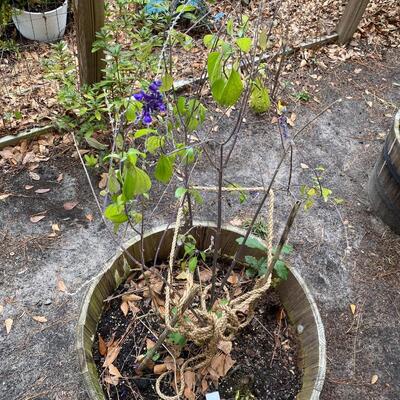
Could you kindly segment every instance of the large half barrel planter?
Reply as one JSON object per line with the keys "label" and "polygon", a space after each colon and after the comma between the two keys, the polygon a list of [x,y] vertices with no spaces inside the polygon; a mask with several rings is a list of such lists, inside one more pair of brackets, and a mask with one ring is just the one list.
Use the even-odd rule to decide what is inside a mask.
{"label": "large half barrel planter", "polygon": [[[299,338],[300,346],[300,366],[302,370],[302,389],[295,399],[300,400],[318,400],[324,383],[326,366],[326,349],[324,329],[314,298],[296,268],[290,267],[288,279],[280,284],[277,290],[283,304],[291,322],[295,326],[301,326]],[[77,349],[85,387],[89,400],[106,400],[101,387],[98,374],[92,353],[93,344],[97,334],[97,327],[103,308],[104,300],[115,292],[119,285],[126,280],[132,270],[125,255],[120,253],[107,264],[103,274],[94,281],[88,291],[83,301],[78,324],[77,341]],[[144,257],[146,262],[153,261],[161,239],[163,238],[158,255],[158,260],[167,259],[170,252],[174,228],[163,226],[148,233],[144,240]],[[211,237],[215,235],[215,225],[205,222],[198,222],[191,233],[196,239],[198,248],[202,250],[208,248],[211,242]],[[234,227],[223,226],[222,243],[223,254],[233,256],[238,246],[236,239],[243,236],[244,232]],[[136,258],[140,260],[140,241],[138,237],[125,244],[127,251]],[[257,257],[261,257],[261,251],[254,249],[247,249],[247,254]]]}
{"label": "large half barrel planter", "polygon": [[400,110],[396,113],[394,125],[392,130],[386,138],[384,146],[379,158],[375,165],[370,177],[368,191],[371,205],[375,213],[395,232],[400,234]]}

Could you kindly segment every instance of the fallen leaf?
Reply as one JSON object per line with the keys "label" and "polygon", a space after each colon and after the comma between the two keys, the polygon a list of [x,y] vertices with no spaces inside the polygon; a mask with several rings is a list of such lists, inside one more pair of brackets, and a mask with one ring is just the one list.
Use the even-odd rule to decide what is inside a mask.
{"label": "fallen leaf", "polygon": [[122,378],[122,376],[117,367],[116,367],[112,364],[111,363],[108,367],[110,374],[116,377],[121,378]]}
{"label": "fallen leaf", "polygon": [[135,293],[130,293],[132,294],[123,295],[122,298],[123,301],[131,302],[134,301],[138,301],[142,300],[142,297],[139,296],[134,294]]}
{"label": "fallen leaf", "polygon": [[41,194],[49,192],[51,190],[48,188],[41,188],[36,190],[35,189],[35,193]]}
{"label": "fallen leaf", "polygon": [[2,314],[4,310],[4,306],[0,304],[0,316]]}
{"label": "fallen leaf", "polygon": [[99,182],[98,187],[101,189],[105,189],[107,185],[108,177],[108,173],[102,173],[101,176],[101,180]]}
{"label": "fallen leaf", "polygon": [[90,222],[91,222],[95,219],[94,218],[92,214],[88,214],[84,217]]}
{"label": "fallen leaf", "polygon": [[33,188],[35,186],[29,185],[25,185],[25,190],[29,190]]}
{"label": "fallen leaf", "polygon": [[227,282],[228,282],[235,286],[236,285],[238,284],[239,280],[239,275],[237,273],[233,272],[232,273],[227,280]]}
{"label": "fallen leaf", "polygon": [[52,224],[52,230],[55,232],[59,232],[60,230],[59,225],[57,224]]}
{"label": "fallen leaf", "polygon": [[378,379],[378,375],[374,374],[371,378],[371,384],[373,384],[377,383]]}
{"label": "fallen leaf", "polygon": [[165,364],[156,364],[153,369],[154,374],[159,375],[160,375],[168,370],[167,365]]}
{"label": "fallen leaf", "polygon": [[155,345],[155,341],[154,343],[151,339],[147,338],[146,341],[146,346],[147,350],[148,350],[152,349]]}
{"label": "fallen leaf", "polygon": [[3,200],[9,197],[10,196],[12,195],[10,194],[0,194],[0,200]]}
{"label": "fallen leaf", "polygon": [[61,182],[63,179],[63,173],[61,173],[57,178],[57,182]]}
{"label": "fallen leaf", "polygon": [[13,319],[9,318],[7,319],[6,319],[4,323],[5,323],[6,330],[7,334],[9,334],[11,330],[11,328],[13,324]]}
{"label": "fallen leaf", "polygon": [[109,375],[104,378],[105,382],[115,386],[118,385],[119,382],[119,378],[115,376],[114,376]]}
{"label": "fallen leaf", "polygon": [[350,308],[353,315],[355,314],[356,310],[356,305],[354,304],[350,304]]}
{"label": "fallen leaf", "polygon": [[101,356],[105,356],[107,353],[107,346],[104,340],[101,336],[102,335],[98,334],[99,343],[98,346],[99,352]]}
{"label": "fallen leaf", "polygon": [[129,310],[129,306],[128,303],[129,302],[123,301],[120,306],[121,311],[123,312],[124,316],[127,316]]}
{"label": "fallen leaf", "polygon": [[46,318],[43,316],[33,316],[32,319],[38,322],[43,323],[47,322],[47,318]]}
{"label": "fallen leaf", "polygon": [[219,340],[218,346],[217,344],[218,349],[222,351],[226,354],[230,354],[232,349],[232,342],[230,341],[225,341],[221,340],[220,342]]}
{"label": "fallen leaf", "polygon": [[242,226],[243,222],[240,218],[236,217],[230,221],[230,224],[234,226]]}
{"label": "fallen leaf", "polygon": [[356,68],[354,71],[355,74],[359,74],[362,70],[361,68]]}
{"label": "fallen leaf", "polygon": [[188,275],[186,271],[182,271],[181,273],[176,276],[176,279],[181,280],[186,280],[188,277]]}
{"label": "fallen leaf", "polygon": [[37,181],[41,180],[40,179],[40,175],[32,171],[30,171],[29,174],[32,180]]}
{"label": "fallen leaf", "polygon": [[36,223],[40,221],[45,218],[45,215],[38,215],[30,217],[30,221],[33,223]]}
{"label": "fallen leaf", "polygon": [[309,169],[309,166],[307,164],[301,163],[300,165],[302,169]]}
{"label": "fallen leaf", "polygon": [[114,362],[118,355],[121,349],[121,347],[116,344],[110,347],[109,347],[106,358],[103,364],[104,369],[105,368],[112,364]]}
{"label": "fallen leaf", "polygon": [[57,282],[57,289],[60,291],[65,293],[67,290],[66,286],[63,280],[62,279],[58,279]]}
{"label": "fallen leaf", "polygon": [[65,204],[64,202],[63,208],[68,211],[72,210],[73,209],[77,206],[78,202],[66,202]]}

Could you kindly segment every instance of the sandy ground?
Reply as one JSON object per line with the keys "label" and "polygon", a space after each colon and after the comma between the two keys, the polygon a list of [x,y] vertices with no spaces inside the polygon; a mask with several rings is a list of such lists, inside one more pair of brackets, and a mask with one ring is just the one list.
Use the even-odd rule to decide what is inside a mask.
{"label": "sandy ground", "polygon": [[[318,81],[311,77],[290,76],[297,88],[318,84],[316,96],[322,104],[313,101],[295,106],[293,110],[297,115],[295,129],[300,127],[320,111],[323,106],[341,97],[343,101],[320,118],[297,143],[294,160],[293,192],[298,193],[298,183],[310,181],[311,174],[299,167],[301,162],[313,167],[323,164],[326,168],[324,184],[345,202],[337,208],[329,204],[319,204],[307,213],[302,213],[291,234],[290,240],[295,250],[291,262],[299,268],[315,295],[326,329],[328,352],[327,378],[321,398],[325,400],[397,400],[400,396],[400,269],[400,239],[370,212],[366,190],[368,175],[382,147],[384,134],[391,129],[396,104],[400,103],[399,87],[392,84],[400,81],[400,72],[396,63],[400,53],[394,49],[380,61],[351,62],[327,68]],[[0,344],[0,399],[9,400],[20,399],[87,400],[81,380],[75,349],[75,330],[80,304],[86,288],[81,286],[99,272],[107,260],[115,253],[117,246],[101,223],[82,170],[77,160],[70,157],[72,151],[63,153],[55,146],[49,161],[39,166],[40,181],[33,181],[26,169],[4,168],[0,180],[0,192],[16,194],[0,202],[0,303],[5,307],[1,315]],[[263,184],[270,174],[263,172],[275,166],[280,151],[280,141],[276,124],[270,124],[271,118],[248,116],[241,139],[228,169],[228,178],[247,186]],[[260,197],[254,195],[246,206],[240,208],[234,198],[224,204],[224,221],[245,220]],[[283,190],[287,181],[287,172],[279,175],[277,191],[276,228],[288,212],[289,200]],[[215,184],[215,175],[205,164],[193,179],[196,183]],[[150,225],[154,226],[175,219],[166,201]],[[197,219],[214,219],[213,196],[208,194],[206,205],[198,210]],[[27,185],[52,189],[45,194],[36,194],[23,188]],[[30,216],[46,210],[46,217],[38,223],[30,223]],[[64,210],[63,203],[78,200],[78,205],[71,211]],[[60,231],[57,237],[49,237],[52,224],[59,224]],[[11,330],[7,335],[3,323],[4,319],[13,319]],[[69,292],[79,291],[73,296],[59,290],[61,279]],[[45,317],[47,322],[40,323],[32,318],[39,316]],[[371,384],[372,375],[378,375],[377,383]],[[350,311],[350,303],[355,305],[355,315]],[[88,221],[87,214],[93,214],[94,221]],[[56,182],[62,172],[63,180]]]}

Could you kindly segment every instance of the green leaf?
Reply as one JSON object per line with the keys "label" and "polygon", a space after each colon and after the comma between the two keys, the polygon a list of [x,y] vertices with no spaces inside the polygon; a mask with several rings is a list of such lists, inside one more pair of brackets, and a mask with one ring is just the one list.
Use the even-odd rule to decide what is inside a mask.
{"label": "green leaf", "polygon": [[229,107],[235,105],[239,99],[242,93],[243,89],[243,84],[239,72],[233,69],[230,74],[229,78],[225,85],[222,85],[223,89],[221,91],[221,80],[215,82],[215,86],[212,87],[212,92],[213,96],[218,103],[223,106]]}
{"label": "green leaf", "polygon": [[131,200],[137,195],[143,194],[149,191],[151,187],[151,181],[149,177],[146,172],[135,166],[131,166],[126,169],[124,176],[123,193],[127,200]]}
{"label": "green leaf", "polygon": [[171,332],[168,337],[169,341],[178,346],[183,347],[186,343],[186,338],[179,333],[177,332]]}
{"label": "green leaf", "polygon": [[178,187],[175,192],[175,196],[176,198],[180,198],[186,193],[187,189],[183,187]]}
{"label": "green leaf", "polygon": [[200,205],[204,203],[204,201],[199,191],[195,189],[190,189],[189,192],[193,197],[193,198],[197,204],[201,204]]}
{"label": "green leaf", "polygon": [[146,128],[138,130],[137,130],[134,135],[135,140],[136,139],[149,134],[152,133],[156,133],[158,132],[154,129]]}
{"label": "green leaf", "polygon": [[246,53],[250,52],[252,43],[252,39],[248,37],[243,37],[245,38],[237,38],[236,41],[237,46],[241,49],[240,50]]}
{"label": "green leaf", "polygon": [[163,155],[162,154],[157,162],[154,174],[155,178],[160,182],[166,184],[169,182],[173,174],[173,163],[171,158],[167,156]]}
{"label": "green leaf", "polygon": [[213,86],[216,81],[220,79],[221,79],[222,75],[222,63],[221,65],[222,58],[221,54],[218,52],[211,52],[208,56],[207,66],[208,78],[211,86]]}
{"label": "green leaf", "polygon": [[228,35],[233,36],[233,19],[229,19],[227,22],[227,27],[226,27]]}
{"label": "green leaf", "polygon": [[322,193],[321,193],[324,200],[326,202],[328,201],[329,197],[332,193],[332,191],[330,189],[326,188],[323,187],[322,189]]}
{"label": "green leaf", "polygon": [[119,192],[120,190],[120,184],[116,176],[114,169],[111,169],[108,179],[108,189],[111,194],[115,194]]}
{"label": "green leaf", "polygon": [[165,139],[164,137],[156,136],[150,136],[152,137],[148,137],[146,141],[146,150],[153,154],[155,153],[155,151],[164,145]]}
{"label": "green leaf", "polygon": [[182,5],[181,5],[176,8],[176,12],[179,13],[184,13],[194,11],[196,11],[196,7],[192,5],[186,4]]}
{"label": "green leaf", "polygon": [[[264,245],[258,240],[252,237],[249,237],[246,241],[245,245],[250,248],[254,249],[258,249],[263,251],[267,251],[267,249],[265,245]],[[241,237],[237,239],[236,238],[236,242],[241,245],[244,241],[244,237]]]}
{"label": "green leaf", "polygon": [[265,51],[268,47],[268,42],[267,31],[264,29],[260,32],[259,37],[259,43],[258,43],[261,50]]}
{"label": "green leaf", "polygon": [[160,91],[165,92],[170,90],[173,86],[173,78],[170,74],[166,73],[164,77],[162,79],[162,84],[160,88]]}
{"label": "green leaf", "polygon": [[257,269],[258,265],[258,260],[253,256],[245,256],[245,262],[251,266],[252,268]]}
{"label": "green leaf", "polygon": [[293,246],[289,244],[285,244],[284,246],[283,244],[282,251],[280,251],[284,254],[288,255],[289,254],[293,251]]}
{"label": "green leaf", "polygon": [[253,85],[250,98],[250,106],[254,112],[259,113],[263,113],[267,111],[270,107],[271,101],[270,103],[270,98],[268,89],[264,86],[260,80],[257,80]]}
{"label": "green leaf", "polygon": [[289,271],[284,262],[280,260],[279,260],[275,263],[274,268],[276,274],[279,278],[283,280],[287,280]]}
{"label": "green leaf", "polygon": [[155,361],[159,360],[160,356],[160,353],[156,352],[155,352],[152,358],[152,361],[157,362]]}
{"label": "green leaf", "polygon": [[125,116],[127,120],[129,123],[135,121],[137,118],[137,109],[136,105],[130,103],[126,111]]}
{"label": "green leaf", "polygon": [[105,150],[109,147],[106,145],[101,143],[92,137],[85,137],[85,139],[89,145],[90,146],[98,150]]}
{"label": "green leaf", "polygon": [[190,258],[188,266],[190,272],[194,273],[196,269],[198,261],[197,257],[194,257]]}
{"label": "green leaf", "polygon": [[108,206],[105,211],[104,214],[105,217],[112,222],[115,223],[119,224],[128,221],[128,217],[125,212],[125,208],[123,204],[119,205],[114,203]]}

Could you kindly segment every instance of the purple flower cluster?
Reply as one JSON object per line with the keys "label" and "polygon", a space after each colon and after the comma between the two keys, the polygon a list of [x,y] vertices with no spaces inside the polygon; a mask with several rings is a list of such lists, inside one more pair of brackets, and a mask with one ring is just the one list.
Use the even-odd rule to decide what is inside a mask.
{"label": "purple flower cluster", "polygon": [[156,80],[149,85],[149,89],[147,93],[142,90],[140,92],[133,95],[134,99],[138,101],[142,102],[143,106],[141,115],[138,119],[142,121],[146,125],[151,124],[152,120],[152,116],[154,113],[166,111],[166,107],[164,103],[163,95],[160,93],[161,81]]}

